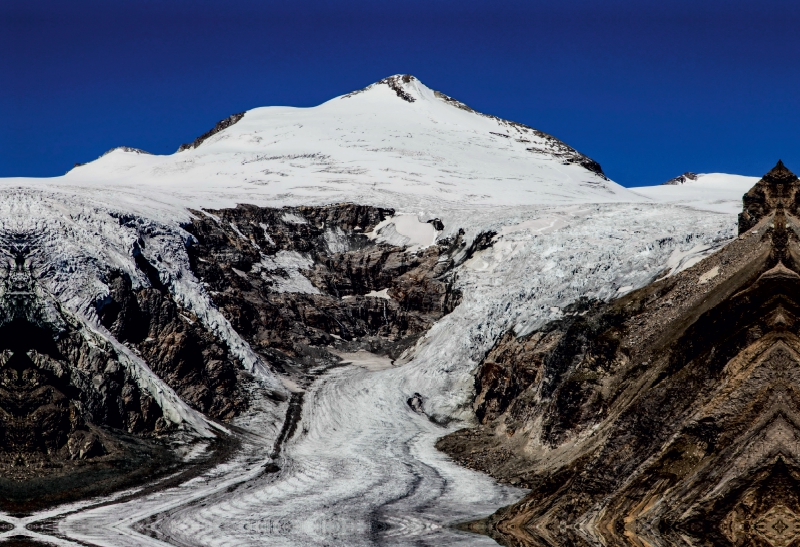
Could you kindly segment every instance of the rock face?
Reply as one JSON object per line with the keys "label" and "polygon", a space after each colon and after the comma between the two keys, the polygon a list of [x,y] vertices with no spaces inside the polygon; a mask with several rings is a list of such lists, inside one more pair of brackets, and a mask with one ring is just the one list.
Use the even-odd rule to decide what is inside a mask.
{"label": "rock face", "polygon": [[739,216],[739,234],[743,233],[754,226],[763,218],[776,210],[780,204],[792,217],[797,217],[800,204],[800,195],[797,191],[796,176],[779,161],[777,165],[758,182],[743,198],[744,207]]}
{"label": "rock face", "polygon": [[[194,408],[215,419],[229,420],[247,406],[239,385],[245,374],[239,363],[213,334],[201,326],[191,313],[181,309],[162,287],[140,288],[134,292],[130,279],[122,273],[114,273],[109,281],[111,295],[98,311],[102,324],[120,341],[133,348],[148,363],[152,370]],[[152,408],[152,399],[141,395],[135,387],[127,386],[123,394],[124,418],[121,422],[131,433],[153,428],[152,415],[138,413],[138,408]]]}
{"label": "rock face", "polygon": [[152,440],[154,435],[169,433],[173,426],[163,418],[162,409],[152,396],[142,391],[136,379],[122,363],[118,350],[100,337],[86,331],[40,288],[26,265],[31,249],[19,242],[9,250],[15,254],[7,269],[0,304],[0,508],[19,511],[117,488],[156,474],[155,465],[167,472],[175,466],[175,458],[158,443]]}
{"label": "rock face", "polygon": [[663,183],[663,185],[681,185],[686,183],[690,181],[696,181],[699,176],[695,173],[691,172],[687,172],[683,174],[669,180]]}
{"label": "rock face", "polygon": [[197,219],[186,228],[198,240],[188,249],[194,273],[205,283],[215,303],[237,331],[275,366],[303,386],[313,380],[313,372],[339,362],[338,352],[366,351],[396,359],[441,317],[455,307],[462,297],[453,287],[453,253],[463,248],[463,242],[447,240],[413,253],[401,247],[379,242],[367,234],[395,212],[391,210],[349,204],[333,206],[272,209],[249,206],[197,214]]}
{"label": "rock face", "polygon": [[504,481],[533,489],[524,500],[471,527],[485,531],[506,545],[795,545],[800,539],[800,447],[800,273],[800,226],[795,201],[800,181],[780,163],[745,195],[739,237],[717,253],[682,272],[608,303],[580,302],[566,312],[564,319],[520,339],[506,334],[487,355],[476,378],[475,411],[481,425],[444,437],[437,445],[465,465],[487,472]]}

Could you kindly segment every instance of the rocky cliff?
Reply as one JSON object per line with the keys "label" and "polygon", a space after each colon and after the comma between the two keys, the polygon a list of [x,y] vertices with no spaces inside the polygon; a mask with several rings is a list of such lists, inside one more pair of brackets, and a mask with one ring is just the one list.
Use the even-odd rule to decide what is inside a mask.
{"label": "rocky cliff", "polygon": [[459,292],[453,289],[453,255],[464,246],[463,241],[448,239],[415,252],[407,252],[404,247],[379,242],[368,233],[393,214],[393,210],[346,204],[334,206],[269,209],[249,206],[197,214],[197,219],[185,228],[197,238],[188,250],[193,271],[205,284],[218,308],[255,350],[264,354],[279,370],[301,385],[308,385],[319,371],[342,360],[336,355],[361,351],[396,359],[441,316],[449,312],[461,301]]}

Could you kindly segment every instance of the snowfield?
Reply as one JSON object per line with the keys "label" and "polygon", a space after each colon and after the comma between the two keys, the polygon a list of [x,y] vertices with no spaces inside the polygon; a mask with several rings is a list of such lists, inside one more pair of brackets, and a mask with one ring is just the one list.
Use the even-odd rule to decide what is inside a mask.
{"label": "snowfield", "polygon": [[719,173],[697,174],[697,180],[678,185],[666,185],[631,188],[632,192],[654,201],[678,204],[709,211],[713,211],[731,214],[738,214],[742,208],[742,195],[752,188],[760,177],[751,177]]}
{"label": "snowfield", "polygon": [[578,164],[587,158],[556,139],[531,128],[472,111],[464,105],[430,89],[416,79],[394,76],[393,85],[402,87],[405,100],[387,83],[375,85],[312,108],[267,107],[250,110],[236,123],[206,139],[199,146],[165,156],[151,155],[129,147],[120,147],[87,164],[73,169],[64,176],[47,179],[4,179],[2,185],[46,186],[72,193],[109,195],[122,208],[184,212],[187,207],[230,207],[243,202],[264,205],[314,205],[348,201],[379,205],[421,199],[428,201],[496,205],[568,204],[575,201],[612,202],[642,201],[640,197]]}
{"label": "snowfield", "polygon": [[[264,206],[349,202],[394,207],[399,214],[371,235],[417,248],[431,244],[436,234],[425,221],[437,217],[444,223],[443,238],[463,229],[469,239],[489,230],[496,232],[492,245],[458,267],[457,284],[464,294],[463,302],[435,325],[395,366],[375,365],[363,356],[324,374],[304,395],[301,422],[277,458],[279,472],[265,473],[286,409],[260,398],[234,424],[245,431],[242,447],[230,460],[181,485],[63,507],[22,518],[0,515],[0,519],[17,525],[6,536],[25,535],[58,545],[150,546],[363,545],[494,545],[491,539],[455,531],[451,524],[485,516],[525,495],[521,490],[499,485],[486,476],[458,467],[433,448],[437,438],[471,423],[474,369],[499,336],[511,329],[521,336],[560,316],[562,308],[580,297],[610,299],[685,267],[688,261],[718,248],[735,236],[737,200],[755,182],[754,178],[707,174],[690,185],[626,189],[567,159],[582,158],[577,152],[535,130],[479,114],[411,79],[398,78],[308,109],[264,108],[248,111],[241,120],[194,147],[165,157],[118,150],[55,179],[0,179],[0,213],[6,230],[39,231],[48,247],[38,260],[49,290],[74,314],[92,326],[91,304],[108,292],[102,272],[121,266],[142,284],[128,251],[137,235],[117,222],[120,214],[133,215],[152,235],[147,248],[170,290],[233,348],[266,388],[286,392],[278,375],[257,357],[217,311],[187,266],[184,231],[178,225],[196,210],[248,203]],[[176,411],[190,427],[204,432],[210,425],[177,402]],[[27,530],[25,524],[52,518],[54,535]],[[282,290],[307,291],[310,284],[294,277]],[[422,412],[415,412],[406,401],[416,393],[422,397]],[[305,257],[282,257],[294,264]]]}

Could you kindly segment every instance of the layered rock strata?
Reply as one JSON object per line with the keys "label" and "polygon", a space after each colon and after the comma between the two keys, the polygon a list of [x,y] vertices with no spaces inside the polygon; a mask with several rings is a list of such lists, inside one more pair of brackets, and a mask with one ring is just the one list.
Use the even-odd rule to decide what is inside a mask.
{"label": "layered rock strata", "polygon": [[800,224],[795,203],[800,180],[780,163],[745,195],[739,237],[715,254],[683,272],[659,280],[610,303],[579,302],[565,312],[565,318],[520,339],[509,332],[486,356],[476,377],[475,411],[481,425],[444,437],[437,445],[464,465],[487,472],[504,481],[532,489],[524,500],[471,527],[488,532],[505,545],[793,545],[800,542],[800,483],[800,274]]}

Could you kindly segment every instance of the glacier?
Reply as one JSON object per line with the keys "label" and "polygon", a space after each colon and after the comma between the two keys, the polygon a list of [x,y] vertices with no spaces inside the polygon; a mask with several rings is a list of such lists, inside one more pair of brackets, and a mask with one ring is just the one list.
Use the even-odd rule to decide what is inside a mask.
{"label": "glacier", "polygon": [[[154,546],[159,545],[494,545],[493,540],[459,531],[453,525],[485,516],[521,498],[525,492],[456,465],[433,447],[438,438],[473,422],[474,369],[499,336],[510,330],[521,336],[562,315],[565,307],[581,298],[610,299],[684,267],[687,257],[718,248],[734,238],[741,194],[753,184],[751,178],[709,174],[688,186],[626,189],[580,164],[589,159],[543,132],[474,111],[412,78],[394,77],[310,109],[275,107],[254,109],[200,143],[168,156],[151,156],[129,148],[117,149],[60,177],[45,179],[0,179],[0,228],[3,232],[35,234],[41,250],[32,261],[44,286],[69,314],[107,339],[95,313],[96,304],[109,294],[105,278],[111,267],[126,271],[141,286],[150,282],[135,265],[130,249],[141,236],[148,239],[144,251],[170,293],[223,341],[255,377],[251,408],[224,427],[190,408],[134,354],[128,364],[187,431],[187,462],[204,452],[203,438],[223,427],[235,430],[240,444],[230,458],[209,466],[190,480],[176,483],[169,477],[107,496],[58,506],[24,516],[0,514],[7,527],[0,539],[21,536],[56,545]],[[192,239],[181,224],[204,211],[247,203],[264,206],[329,204],[343,201],[393,208],[398,212],[371,235],[417,249],[462,231],[468,241],[492,231],[492,244],[458,265],[455,282],[464,299],[391,366],[366,367],[354,362],[326,371],[305,391],[283,378],[233,330],[189,268],[185,245]],[[309,291],[310,284],[302,276],[304,256],[287,256],[262,266],[267,273],[279,266],[292,269],[283,291]],[[278,444],[291,396],[303,398],[295,435]],[[441,219],[443,231],[432,230],[429,219]],[[406,402],[414,396],[421,402],[415,409]],[[279,403],[270,394],[288,398]]]}

